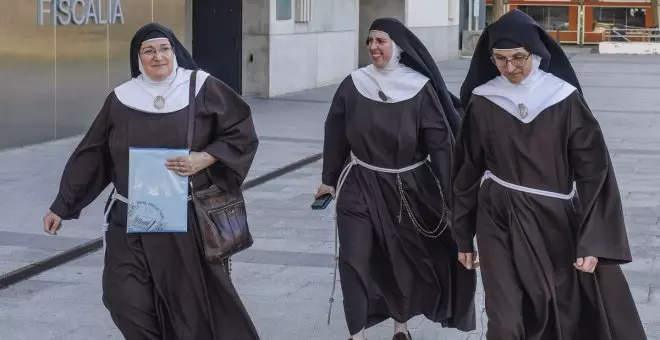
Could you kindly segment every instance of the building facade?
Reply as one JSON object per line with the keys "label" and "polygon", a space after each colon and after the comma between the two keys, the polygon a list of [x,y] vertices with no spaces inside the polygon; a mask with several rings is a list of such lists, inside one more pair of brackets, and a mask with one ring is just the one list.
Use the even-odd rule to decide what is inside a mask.
{"label": "building facade", "polygon": [[[643,29],[652,27],[654,23],[650,0],[508,0],[506,6],[510,9],[516,8],[525,12],[531,16],[555,38],[566,44],[593,44],[612,39],[611,28],[626,29],[620,32],[630,32],[630,40],[644,39]],[[487,11],[487,22],[492,21],[492,0],[488,0]]]}
{"label": "building facade", "polygon": [[128,0],[22,0],[22,1],[0,1],[0,11],[4,14],[0,20],[0,126],[0,148],[16,147],[74,135],[84,132],[101,107],[110,89],[125,81],[130,75],[128,62],[129,42],[136,30],[145,23],[155,20],[164,23],[183,36],[186,29],[185,0],[153,0]]}
{"label": "building facade", "polygon": [[203,69],[224,81],[238,92],[248,96],[270,97],[337,83],[359,66],[368,62],[365,44],[367,29],[372,20],[380,16],[397,16],[414,30],[427,45],[437,61],[458,56],[458,0],[126,0],[22,0],[0,2],[0,10],[5,14],[0,21],[0,100],[2,104],[0,127],[0,149],[23,146],[77,135],[85,132],[101,107],[105,98],[114,87],[129,79],[129,45],[134,32],[144,24],[155,21],[172,28]]}
{"label": "building facade", "polygon": [[398,18],[414,31],[427,46],[437,61],[458,56],[459,24],[459,0],[244,0],[243,19],[243,94],[270,97],[336,83],[357,67],[365,65],[369,59],[365,44],[368,27],[374,19],[385,16]]}

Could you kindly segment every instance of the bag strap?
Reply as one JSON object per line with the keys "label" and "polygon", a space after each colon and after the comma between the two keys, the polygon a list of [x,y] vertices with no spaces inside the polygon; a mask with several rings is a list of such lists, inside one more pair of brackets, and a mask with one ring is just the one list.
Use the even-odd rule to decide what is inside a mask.
{"label": "bag strap", "polygon": [[188,113],[187,136],[187,145],[188,149],[192,151],[194,130],[195,112],[195,104],[196,80],[197,70],[194,70],[191,75],[189,87],[189,98]]}

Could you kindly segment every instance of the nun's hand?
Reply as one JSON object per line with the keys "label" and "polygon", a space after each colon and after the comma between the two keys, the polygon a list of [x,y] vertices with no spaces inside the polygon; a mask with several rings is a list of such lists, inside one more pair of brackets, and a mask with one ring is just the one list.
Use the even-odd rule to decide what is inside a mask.
{"label": "nun's hand", "polygon": [[315,197],[315,199],[317,199],[322,196],[326,194],[330,194],[333,196],[335,196],[335,191],[334,187],[325,184],[321,184],[318,188]]}
{"label": "nun's hand", "polygon": [[582,258],[578,258],[574,264],[575,268],[581,271],[588,273],[593,273],[596,267],[598,262],[598,258],[593,256],[587,256]]}
{"label": "nun's hand", "polygon": [[475,269],[479,267],[478,253],[477,252],[469,253],[463,253],[459,252],[458,255],[458,259],[461,264],[467,269],[470,270]]}
{"label": "nun's hand", "polygon": [[180,156],[167,159],[166,164],[167,169],[173,171],[181,176],[191,176],[203,170],[216,162],[216,158],[205,152],[192,152],[187,156]]}
{"label": "nun's hand", "polygon": [[61,218],[54,213],[49,211],[46,215],[43,220],[44,224],[44,231],[49,234],[52,235],[57,235],[57,233],[61,227],[62,225],[62,218]]}

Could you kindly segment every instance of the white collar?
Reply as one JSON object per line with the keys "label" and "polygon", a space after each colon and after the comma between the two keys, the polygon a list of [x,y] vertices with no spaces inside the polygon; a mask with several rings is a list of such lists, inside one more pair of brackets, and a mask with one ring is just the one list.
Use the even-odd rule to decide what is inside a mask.
{"label": "white collar", "polygon": [[[429,78],[414,70],[400,63],[400,57],[402,50],[392,41],[393,48],[393,52],[389,62],[384,68],[380,69],[371,64],[367,66],[354,71],[351,74],[352,81],[360,94],[365,97],[379,102],[394,103],[409,99],[417,95],[429,80]],[[387,96],[387,100],[383,101],[378,92],[381,91]]]}
{"label": "white collar", "polygon": [[[120,102],[125,105],[136,110],[152,113],[166,113],[178,111],[186,107],[189,102],[189,84],[192,71],[184,68],[177,68],[168,78],[165,82],[154,82],[147,79],[141,75],[126,82],[114,89],[114,93]],[[209,74],[200,70],[197,74],[195,94],[198,94]],[[161,109],[157,109],[154,105],[155,96],[162,96],[165,100],[165,106]]]}
{"label": "white collar", "polygon": [[480,86],[474,89],[473,94],[479,95],[485,97],[524,123],[528,123],[532,121],[545,109],[563,100],[576,90],[574,86],[550,73],[545,72],[539,68],[541,60],[539,56],[533,55],[534,69],[530,75],[519,84],[514,84],[509,81],[503,76],[499,76]]}

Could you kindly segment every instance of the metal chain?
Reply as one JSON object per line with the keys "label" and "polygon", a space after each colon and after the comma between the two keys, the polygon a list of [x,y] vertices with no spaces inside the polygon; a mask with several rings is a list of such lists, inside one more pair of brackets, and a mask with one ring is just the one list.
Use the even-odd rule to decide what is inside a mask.
{"label": "metal chain", "polygon": [[231,278],[232,268],[232,263],[231,258],[227,258],[226,260],[222,260],[221,263],[221,265],[223,269],[228,277],[230,282],[232,282],[232,276]]}
{"label": "metal chain", "polygon": [[[442,235],[449,225],[447,216],[451,215],[447,207],[444,196],[442,192],[442,187],[437,177],[433,172],[430,166],[427,162],[426,164],[435,180],[440,192],[442,203],[442,215],[435,229],[431,230],[426,229],[418,222],[413,213],[409,202],[409,198],[404,190],[400,174],[397,174],[397,186],[400,196],[400,206],[398,218],[400,224],[402,220],[403,209],[405,208],[407,214],[413,224],[421,234],[429,238],[437,238]],[[440,230],[444,222],[444,227]]]}

